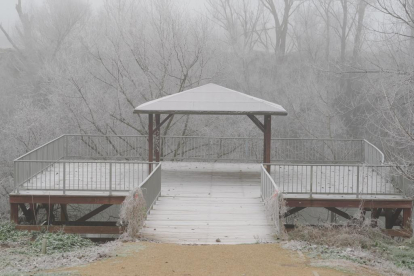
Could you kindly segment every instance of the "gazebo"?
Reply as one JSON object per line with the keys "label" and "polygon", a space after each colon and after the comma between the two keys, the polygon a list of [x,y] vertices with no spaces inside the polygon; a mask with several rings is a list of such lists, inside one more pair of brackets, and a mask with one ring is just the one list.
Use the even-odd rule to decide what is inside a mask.
{"label": "gazebo", "polygon": [[[153,163],[155,155],[155,162],[160,162],[160,130],[161,126],[176,114],[213,115],[247,115],[253,122],[264,134],[264,146],[263,163],[270,163],[271,143],[271,115],[287,115],[287,111],[280,105],[211,83],[210,83],[205,85],[167,96],[142,104],[135,108],[134,113],[139,114],[148,114],[148,146],[149,152],[148,161]],[[264,117],[263,124],[256,116],[263,115]],[[168,115],[161,121],[161,114]],[[154,149],[154,134],[156,144]],[[155,129],[154,126],[154,114],[155,116]],[[270,170],[269,165],[266,170]]]}

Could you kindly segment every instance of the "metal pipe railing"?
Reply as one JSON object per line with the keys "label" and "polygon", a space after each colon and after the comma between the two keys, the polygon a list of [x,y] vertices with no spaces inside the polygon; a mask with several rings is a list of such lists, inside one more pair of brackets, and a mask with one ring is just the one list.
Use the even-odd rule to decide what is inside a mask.
{"label": "metal pipe railing", "polygon": [[[139,161],[147,160],[148,154],[147,137],[132,135],[90,135],[76,134],[74,135],[63,135],[29,152],[15,160],[14,166],[15,172],[15,187],[16,191],[25,183],[29,185],[31,180],[39,183],[41,177],[46,177],[46,171],[59,170],[58,174],[62,177],[62,186],[67,190],[73,190],[73,175],[84,173],[92,182],[101,177],[99,173],[89,177],[89,172],[92,168],[96,171],[107,170],[108,188],[111,187],[111,192],[116,190],[115,186],[109,183],[114,180],[120,169],[121,164],[124,170],[128,172],[127,165],[133,166]],[[271,160],[275,162],[293,163],[297,166],[304,166],[312,163],[315,167],[319,163],[329,164],[344,163],[352,167],[356,164],[365,162],[372,165],[382,164],[384,156],[380,150],[365,140],[347,139],[334,139],[278,138],[272,140]],[[263,148],[263,138],[250,138],[182,136],[162,136],[160,143],[161,161],[206,161],[215,162],[219,161],[236,162],[262,162]],[[103,165],[101,160],[117,160],[117,158],[129,163],[118,163],[114,161],[108,161],[110,165]],[[77,170],[74,166],[86,167]],[[100,190],[108,190],[101,187],[94,187]],[[58,188],[48,185],[53,189]],[[46,181],[51,181],[49,177]]]}
{"label": "metal pipe railing", "polygon": [[148,167],[149,162],[127,161],[105,161],[95,160],[97,161],[58,160],[50,165],[50,161],[36,160],[20,160],[16,162],[17,166],[34,165],[38,167],[46,167],[41,172],[26,180],[23,185],[17,187],[16,190],[22,189],[33,190],[58,191],[62,191],[64,194],[69,191],[94,191],[107,192],[128,191],[140,185],[146,178],[149,174]]}
{"label": "metal pipe railing", "polygon": [[364,160],[363,158],[364,163],[372,165],[380,165],[384,164],[384,154],[374,145],[366,140],[363,140],[364,146],[364,152],[363,150],[364,156]]}
{"label": "metal pipe railing", "polygon": [[283,196],[279,188],[264,166],[261,164],[261,186],[260,184],[261,192],[261,196],[266,208],[266,211],[269,222],[270,222],[274,225],[276,230],[276,234],[280,234],[281,224],[280,218],[284,215],[280,213],[281,201],[283,201]]}
{"label": "metal pipe railing", "polygon": [[[263,138],[206,137],[192,136],[162,136],[160,143],[160,153],[162,161],[226,161],[249,162],[263,162]],[[360,163],[364,162],[364,156],[360,156],[364,146],[363,140],[349,139],[304,139],[278,138],[272,140],[271,160],[276,161],[299,162],[351,162]],[[106,136],[96,135],[67,135],[69,151],[68,157],[75,158],[133,158],[141,160],[147,160],[148,152],[147,137],[130,135],[118,136],[110,135]]]}
{"label": "metal pipe railing", "polygon": [[276,164],[265,164],[270,166],[272,177],[276,184],[280,189],[282,193],[289,194],[309,194],[310,196],[318,194],[333,195],[333,194],[344,195],[355,195],[358,197],[361,195],[402,195],[404,190],[400,188],[395,180],[395,176],[399,175],[395,166],[389,165],[342,164]]}
{"label": "metal pipe railing", "polygon": [[159,163],[154,169],[151,173],[140,185],[147,207],[147,213],[149,213],[155,203],[160,195],[161,195],[161,163]]}
{"label": "metal pipe railing", "polygon": [[[54,164],[55,162],[65,158],[66,156],[66,149],[65,136],[63,135],[33,150],[14,160],[14,179],[15,189],[18,193],[20,185],[32,178],[41,173],[46,169]],[[43,162],[34,162],[38,160]]]}

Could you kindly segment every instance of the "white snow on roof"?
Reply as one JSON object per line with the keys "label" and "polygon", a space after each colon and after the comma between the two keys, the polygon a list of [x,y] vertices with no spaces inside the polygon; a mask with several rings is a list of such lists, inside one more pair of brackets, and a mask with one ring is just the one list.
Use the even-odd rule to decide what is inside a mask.
{"label": "white snow on roof", "polygon": [[226,114],[230,115],[245,114],[268,115],[287,115],[286,110],[280,105],[267,101],[233,90],[211,83],[205,85],[167,96],[142,104],[135,108],[134,113],[147,114],[151,113],[158,114]]}

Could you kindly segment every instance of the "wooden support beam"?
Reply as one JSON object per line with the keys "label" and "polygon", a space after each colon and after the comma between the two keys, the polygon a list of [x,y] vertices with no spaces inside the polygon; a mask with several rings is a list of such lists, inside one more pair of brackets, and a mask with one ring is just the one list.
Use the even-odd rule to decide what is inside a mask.
{"label": "wooden support beam", "polygon": [[65,222],[69,220],[68,217],[67,208],[67,204],[60,204],[61,208],[61,221],[65,221]]}
{"label": "wooden support beam", "polygon": [[161,141],[160,140],[160,114],[155,114],[155,117],[156,131],[154,131],[155,135],[155,161],[158,162],[160,161],[160,145]]}
{"label": "wooden support beam", "polygon": [[63,231],[64,233],[83,234],[122,234],[123,230],[125,230],[120,227],[116,226],[47,226],[49,227],[34,225],[16,225],[16,229],[20,230],[35,231],[42,231],[47,230],[50,232],[58,232]]}
{"label": "wooden support beam", "polygon": [[257,117],[256,117],[253,115],[249,114],[247,115],[256,126],[264,133],[264,126]]}
{"label": "wooden support beam", "polygon": [[[174,114],[170,114],[160,122],[158,126],[156,124],[156,126],[153,131],[155,133],[156,131],[160,131],[161,126],[167,121],[174,116]],[[157,117],[157,115],[159,116],[160,114],[156,114]]]}
{"label": "wooden support beam", "polygon": [[[271,145],[271,116],[269,115],[265,115],[264,118],[264,146],[263,163],[270,163]],[[270,165],[266,165],[266,169],[270,174]]]}
{"label": "wooden support beam", "polygon": [[293,207],[295,208],[291,208],[284,214],[284,218],[286,218],[306,208],[307,207]]}
{"label": "wooden support beam", "polygon": [[113,205],[111,204],[104,204],[95,209],[87,214],[76,220],[76,222],[82,222],[87,220],[98,214],[104,210]]}
{"label": "wooden support beam", "polygon": [[348,199],[323,199],[299,198],[301,199],[293,198],[285,198],[286,206],[291,207],[325,207],[348,208],[359,208],[360,206],[363,208],[411,208],[413,202],[409,200],[389,200],[385,199],[375,200]]}
{"label": "wooden support beam", "polygon": [[20,223],[18,221],[18,206],[19,208],[18,204],[14,203],[10,203],[10,218],[11,222],[15,223],[16,224]]}
{"label": "wooden support beam", "polygon": [[55,221],[54,214],[53,215],[54,204],[43,204],[44,209],[45,208],[47,215],[47,224],[49,225]]}
{"label": "wooden support beam", "polygon": [[402,224],[402,228],[406,229],[410,229],[412,228],[411,226],[412,208],[404,208],[403,211],[403,217]]}
{"label": "wooden support beam", "polygon": [[32,222],[34,226],[36,223],[37,211],[38,213],[37,204],[35,203],[29,203],[29,210],[31,213],[33,217],[33,221]]}
{"label": "wooden support beam", "polygon": [[55,221],[54,224],[55,225],[77,226],[116,226],[117,222],[115,221],[78,221]]}
{"label": "wooden support beam", "polygon": [[350,215],[345,212],[338,209],[334,207],[325,207],[325,208],[333,213],[334,213],[344,218],[348,219],[348,220],[352,218]]}
{"label": "wooden support beam", "polygon": [[[153,162],[153,114],[148,114],[148,155],[149,153],[148,160],[149,162]],[[149,164],[149,173],[153,172],[152,171],[152,164]]]}
{"label": "wooden support beam", "polygon": [[49,202],[52,204],[122,204],[126,196],[102,196],[90,195],[86,196],[84,195],[80,196],[72,195],[33,195],[11,194],[9,198],[10,203],[39,203],[48,204]]}

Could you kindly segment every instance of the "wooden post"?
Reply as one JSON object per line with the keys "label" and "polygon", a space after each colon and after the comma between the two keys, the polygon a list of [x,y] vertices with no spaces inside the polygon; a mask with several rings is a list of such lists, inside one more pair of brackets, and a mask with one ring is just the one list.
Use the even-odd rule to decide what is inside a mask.
{"label": "wooden post", "polygon": [[411,223],[412,209],[410,208],[404,208],[403,211],[403,215],[402,228],[407,229],[411,229]]}
{"label": "wooden post", "polygon": [[61,214],[60,212],[61,217],[61,221],[64,222],[68,221],[67,206],[67,204],[60,204],[61,208]]}
{"label": "wooden post", "polygon": [[160,162],[160,114],[155,114],[155,121],[157,131],[156,129],[155,133],[155,160],[156,162]]}
{"label": "wooden post", "polygon": [[35,225],[36,225],[36,214],[37,216],[36,210],[36,206],[38,206],[34,203],[29,203],[29,210],[32,214],[33,218],[32,224]]}
{"label": "wooden post", "polygon": [[17,226],[18,222],[18,204],[16,203],[11,203],[10,206],[10,220],[16,224]]}
{"label": "wooden post", "polygon": [[[148,160],[149,162],[153,162],[153,114],[149,114],[148,117],[148,153],[149,155]],[[152,164],[149,164],[149,173],[153,172],[152,171]]]}
{"label": "wooden post", "polygon": [[[264,118],[264,146],[263,163],[270,163],[271,143],[271,115],[265,115]],[[266,169],[270,174],[270,165],[268,165],[267,164]]]}

